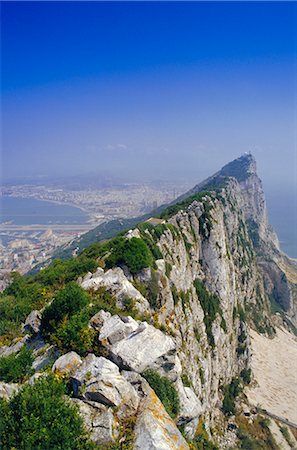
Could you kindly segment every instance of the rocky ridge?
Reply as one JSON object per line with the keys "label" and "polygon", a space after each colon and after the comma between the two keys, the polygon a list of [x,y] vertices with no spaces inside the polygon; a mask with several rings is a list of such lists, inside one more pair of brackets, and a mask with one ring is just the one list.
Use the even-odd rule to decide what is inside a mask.
{"label": "rocky ridge", "polygon": [[[80,286],[91,294],[104,289],[115,299],[118,315],[101,308],[89,321],[89,327],[96,331],[102,354],[89,353],[84,357],[72,351],[59,357],[52,367],[52,372],[70,379],[74,395],[72,400],[78,407],[96,444],[107,446],[113,442],[125,442],[126,437],[120,435],[124,423],[133,423],[133,437],[130,449],[188,449],[204,433],[221,449],[239,446],[233,414],[223,414],[227,388],[236,380],[242,380],[251,367],[250,327],[273,338],[276,326],[287,327],[296,320],[296,275],[294,265],[279,249],[277,239],[268,223],[263,190],[257,174],[254,158],[250,155],[244,155],[186,194],[162,212],[156,224],[146,222],[129,231],[123,238],[124,243],[131,239],[143,240],[156,256],[150,266],[134,272],[123,260],[114,267],[108,267],[110,254],[114,251],[112,245],[105,253],[98,255],[99,268],[78,279]],[[171,416],[148,382],[153,379],[168,380],[169,386],[176,392],[179,408]],[[32,346],[36,335],[40,334],[40,314],[34,310],[25,321],[24,331],[29,329],[33,336],[1,349],[4,355],[19,351],[22,346]],[[271,309],[271,295],[283,309],[283,313],[274,319]],[[7,398],[18,387],[2,383],[0,390]],[[247,404],[243,397],[244,406],[237,404],[237,415],[244,414]],[[127,304],[132,305],[131,316],[125,313]]]}

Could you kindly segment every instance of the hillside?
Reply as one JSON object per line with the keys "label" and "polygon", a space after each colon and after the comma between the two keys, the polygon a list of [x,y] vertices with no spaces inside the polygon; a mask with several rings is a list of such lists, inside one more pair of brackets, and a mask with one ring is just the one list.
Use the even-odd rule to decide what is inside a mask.
{"label": "hillside", "polygon": [[[1,444],[3,448],[38,448],[157,449],[277,449],[284,445],[294,448],[295,438],[291,431],[275,421],[269,423],[264,412],[258,410],[252,394],[245,395],[257,386],[257,376],[262,397],[264,386],[262,372],[252,358],[252,349],[260,354],[264,344],[273,347],[281,333],[287,333],[294,348],[297,304],[295,264],[279,251],[277,238],[268,223],[263,190],[252,155],[245,154],[171,204],[156,211],[152,217],[132,219],[124,224],[115,224],[84,238],[83,242],[99,239],[84,249],[82,244],[78,257],[63,261],[57,259],[47,268],[27,278],[17,276],[0,298],[1,319],[0,324],[0,395],[6,399],[1,403],[3,420]],[[53,421],[62,412],[70,421]],[[251,336],[260,345],[251,347]],[[283,401],[285,407],[291,403],[289,398]],[[70,426],[77,420],[76,430]],[[271,412],[276,411],[272,400]],[[38,416],[33,414],[37,404]]]}

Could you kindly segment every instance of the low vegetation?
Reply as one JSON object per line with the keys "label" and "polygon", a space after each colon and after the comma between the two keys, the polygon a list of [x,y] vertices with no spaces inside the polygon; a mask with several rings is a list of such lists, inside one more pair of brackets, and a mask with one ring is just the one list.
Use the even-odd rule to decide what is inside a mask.
{"label": "low vegetation", "polygon": [[269,420],[264,418],[259,415],[252,422],[247,418],[243,416],[239,416],[235,419],[238,427],[237,434],[239,441],[239,448],[245,450],[279,450],[279,447],[276,443],[269,428]]}
{"label": "low vegetation", "polygon": [[89,258],[82,257],[66,261],[55,260],[51,266],[40,271],[37,275],[26,277],[22,276],[17,273],[13,273],[13,280],[9,287],[6,288],[4,292],[0,294],[0,345],[4,344],[20,334],[21,329],[21,325],[32,310],[43,308],[55,295],[66,284],[74,280],[90,271],[94,271],[99,266],[96,261]]}
{"label": "low vegetation", "polygon": [[26,377],[27,377],[33,373],[31,367],[34,360],[33,356],[32,351],[23,346],[17,354],[13,354],[8,356],[4,356],[0,358],[0,380],[8,383],[11,382],[15,382],[15,383],[24,381]]}
{"label": "low vegetation", "polygon": [[136,274],[146,267],[153,267],[154,259],[148,247],[143,239],[134,237],[130,239],[118,238],[111,247],[111,253],[105,261],[107,269],[119,265],[123,264],[127,266],[132,274]]}
{"label": "low vegetation", "polygon": [[235,402],[237,397],[242,391],[242,387],[240,378],[233,378],[230,384],[225,387],[225,393],[223,401],[222,409],[225,415],[229,416],[235,414]]}
{"label": "low vegetation", "polygon": [[193,439],[187,439],[189,446],[191,450],[219,450],[217,446],[210,440],[204,424],[201,419],[200,420],[197,427],[195,435]]}
{"label": "low vegetation", "polygon": [[152,370],[148,370],[143,373],[144,377],[148,382],[164,406],[167,412],[171,418],[175,418],[179,411],[179,398],[176,390],[172,382],[166,378],[161,376],[156,372]]}
{"label": "low vegetation", "polygon": [[168,207],[160,214],[160,218],[163,219],[168,219],[179,212],[180,210],[184,210],[190,206],[194,201],[203,201],[203,198],[207,196],[211,198],[213,198],[213,194],[209,191],[202,191],[188,197],[183,200]]}
{"label": "low vegetation", "polygon": [[65,400],[65,388],[62,382],[57,380],[52,376],[35,381],[35,385],[25,385],[8,403],[0,398],[0,448],[5,449],[17,449],[24,450],[28,449],[41,450],[90,450],[96,448],[89,441],[83,425],[83,421],[78,412],[77,408]]}
{"label": "low vegetation", "polygon": [[129,314],[134,316],[134,305],[130,298],[124,301],[125,311],[121,310],[117,307],[115,298],[103,288],[89,294],[84,291],[80,286],[75,283],[68,283],[64,288],[59,291],[50,305],[45,308],[42,316],[41,329],[44,336],[47,341],[56,345],[61,351],[75,351],[83,356],[90,352],[100,355],[102,350],[99,343],[97,331],[88,326],[89,321],[94,314],[102,309],[108,311],[112,314]]}
{"label": "low vegetation", "polygon": [[216,318],[218,313],[221,317],[221,326],[224,331],[227,332],[226,322],[225,322],[220,304],[220,299],[216,294],[212,294],[207,290],[205,286],[201,280],[196,279],[194,282],[195,289],[202,308],[204,312],[204,322],[206,329],[207,336],[209,345],[213,348],[215,346],[214,339],[212,331],[212,324]]}

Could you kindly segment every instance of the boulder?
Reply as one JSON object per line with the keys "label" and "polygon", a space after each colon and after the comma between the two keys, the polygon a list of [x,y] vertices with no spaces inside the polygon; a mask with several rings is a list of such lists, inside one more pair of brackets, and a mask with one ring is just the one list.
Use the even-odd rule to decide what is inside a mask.
{"label": "boulder", "polygon": [[80,284],[82,288],[87,290],[91,289],[96,290],[100,288],[100,287],[104,287],[114,295],[118,301],[120,306],[123,299],[128,298],[135,300],[135,307],[141,312],[145,312],[151,310],[148,301],[143,296],[133,285],[127,278],[121,268],[115,267],[104,272],[103,268],[98,268],[91,278],[88,276],[84,278]]}
{"label": "boulder", "polygon": [[113,429],[114,421],[112,410],[103,405],[96,402],[89,401],[85,401],[78,399],[72,399],[72,402],[78,406],[80,414],[83,418],[86,429],[90,432],[90,439],[97,445],[111,444],[114,440],[114,433]]}
{"label": "boulder", "polygon": [[91,326],[97,330],[100,330],[106,320],[110,319],[111,315],[109,312],[102,310],[101,310],[93,316],[90,320],[89,322]]}
{"label": "boulder", "polygon": [[139,327],[139,325],[132,317],[128,316],[119,317],[118,315],[115,315],[105,321],[102,327],[100,332],[99,339],[102,343],[106,340],[111,345],[127,337]]}
{"label": "boulder", "polygon": [[57,372],[61,374],[66,375],[73,373],[82,363],[82,359],[80,357],[76,352],[72,351],[68,353],[63,355],[56,360],[52,368],[52,372]]}
{"label": "boulder", "polygon": [[150,387],[147,382],[143,381],[142,384],[142,389],[144,394],[144,398],[141,402],[140,411],[137,417],[136,425],[134,430],[135,436],[134,450],[188,450],[189,446],[175,424],[166,411],[163,405],[155,393]]}
{"label": "boulder", "polygon": [[10,346],[4,346],[0,348],[0,357],[5,357],[16,353],[20,351],[23,346],[30,340],[30,335],[28,334],[23,337],[24,338],[19,339],[14,343]]}
{"label": "boulder", "polygon": [[47,344],[42,348],[35,353],[34,351],[34,357],[36,353],[36,356],[32,365],[32,368],[37,371],[40,371],[53,364],[54,361],[58,358],[60,353],[54,345],[50,346]]}
{"label": "boulder", "polygon": [[33,310],[27,317],[25,322],[23,326],[23,332],[32,332],[36,334],[38,334],[40,330],[41,323],[41,319],[42,315],[40,311],[36,310]]}
{"label": "boulder", "polygon": [[2,398],[8,401],[19,389],[19,385],[15,383],[10,383],[0,382],[0,398]]}
{"label": "boulder", "polygon": [[129,239],[130,239],[134,237],[139,238],[141,238],[140,231],[139,232],[138,228],[134,228],[136,229],[132,229],[128,231],[125,235],[126,238]]}
{"label": "boulder", "polygon": [[202,411],[202,406],[200,401],[194,392],[190,387],[185,387],[182,382],[180,378],[176,381],[175,385],[179,398],[180,402],[180,406],[179,421],[181,423],[188,422],[200,415]]}
{"label": "boulder", "polygon": [[124,369],[132,370],[141,373],[148,368],[156,368],[161,367],[169,372],[171,370],[175,368],[176,354],[176,347],[173,339],[167,336],[159,330],[143,321],[134,332],[125,338],[117,342],[111,346],[110,351],[112,360],[118,365]]}
{"label": "boulder", "polygon": [[103,357],[97,357],[93,354],[88,354],[81,365],[72,376],[72,383],[75,396],[79,396],[83,399],[90,400],[101,403],[108,406],[114,406],[119,407],[120,415],[122,410],[128,415],[133,413],[137,410],[139,399],[135,390],[129,382],[120,374],[119,369],[114,363]]}

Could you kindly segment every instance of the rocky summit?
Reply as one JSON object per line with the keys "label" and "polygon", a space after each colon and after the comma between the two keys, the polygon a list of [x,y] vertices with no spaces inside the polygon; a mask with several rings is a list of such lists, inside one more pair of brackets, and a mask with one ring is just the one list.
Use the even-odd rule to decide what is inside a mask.
{"label": "rocky summit", "polygon": [[[289,387],[282,388],[284,370],[288,371],[287,355],[297,355],[297,265],[279,249],[277,237],[268,222],[265,200],[254,157],[250,154],[244,154],[167,206],[160,209],[131,229],[82,249],[76,258],[56,261],[36,274],[25,278],[15,274],[12,283],[1,296],[0,394],[2,402],[1,448],[34,449],[86,448],[138,450],[205,449],[296,449],[297,426]],[[285,349],[279,364],[271,361],[270,349]],[[275,376],[270,378],[266,367],[273,371],[273,364],[277,365]],[[297,379],[292,376],[291,391],[296,393]],[[274,395],[266,395],[265,389],[274,390]]]}

